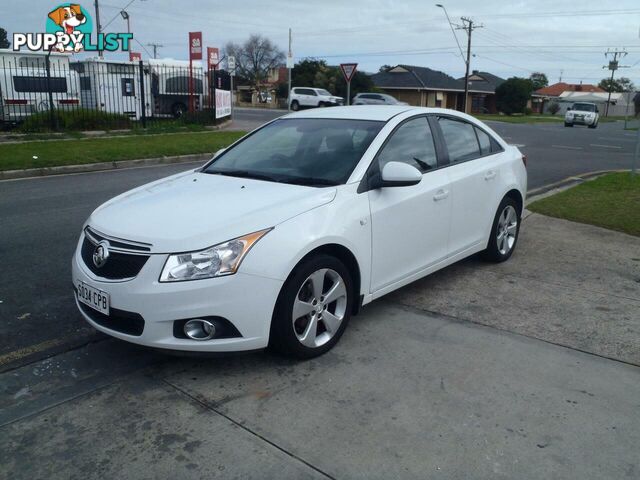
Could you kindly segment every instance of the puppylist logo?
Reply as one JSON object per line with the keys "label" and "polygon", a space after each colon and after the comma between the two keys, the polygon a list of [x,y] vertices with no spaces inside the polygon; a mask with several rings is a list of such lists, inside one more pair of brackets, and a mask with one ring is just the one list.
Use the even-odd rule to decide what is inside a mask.
{"label": "puppylist logo", "polygon": [[55,50],[59,52],[76,53],[84,51],[90,52],[97,51],[129,51],[133,33],[99,33],[96,43],[92,42],[91,34],[93,30],[93,23],[90,15],[80,4],[65,3],[60,5],[48,13],[46,24],[46,33],[14,33],[13,40],[13,51],[19,51],[23,48],[32,51],[46,51]]}

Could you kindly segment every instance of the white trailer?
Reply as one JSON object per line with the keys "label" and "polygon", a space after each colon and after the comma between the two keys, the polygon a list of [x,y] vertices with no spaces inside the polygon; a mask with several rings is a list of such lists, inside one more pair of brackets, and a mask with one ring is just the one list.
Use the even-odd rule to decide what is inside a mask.
{"label": "white trailer", "polygon": [[0,49],[0,123],[18,123],[34,113],[49,111],[51,98],[53,98],[54,108],[58,110],[67,110],[76,109],[80,106],[79,83],[79,76],[70,69],[69,54],[51,53],[49,58],[50,64],[50,75],[47,79],[46,61],[47,53],[25,52],[15,52],[11,50]]}
{"label": "white trailer", "polygon": [[[139,62],[117,61],[96,58],[91,58],[72,63],[70,67],[77,72],[80,78],[80,92],[82,107],[110,113],[122,114],[139,121],[143,112],[143,104],[146,116],[150,117],[153,112],[153,99],[147,65],[143,67],[143,78],[141,82],[140,67]],[[144,90],[144,101],[142,98]]]}

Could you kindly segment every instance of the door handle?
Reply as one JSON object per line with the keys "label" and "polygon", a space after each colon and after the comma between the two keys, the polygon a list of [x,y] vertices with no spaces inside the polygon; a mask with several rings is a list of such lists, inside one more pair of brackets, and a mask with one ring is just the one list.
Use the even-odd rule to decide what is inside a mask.
{"label": "door handle", "polygon": [[491,180],[496,177],[497,173],[496,171],[491,170],[485,173],[484,179],[488,181],[489,180]]}
{"label": "door handle", "polygon": [[447,198],[449,194],[449,192],[450,191],[441,189],[440,191],[439,189],[433,197],[433,200],[437,202],[443,200]]}

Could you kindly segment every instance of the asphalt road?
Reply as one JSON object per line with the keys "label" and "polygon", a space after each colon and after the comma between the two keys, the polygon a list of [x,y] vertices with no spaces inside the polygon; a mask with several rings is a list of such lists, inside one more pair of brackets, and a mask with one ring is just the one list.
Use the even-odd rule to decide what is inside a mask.
{"label": "asphalt road", "polygon": [[[196,166],[196,163],[115,171],[0,182],[0,264],[2,271],[0,278],[0,371],[37,359],[54,352],[74,347],[100,337],[81,318],[72,299],[70,261],[82,224],[93,209],[111,197],[136,186]],[[535,189],[577,174],[600,170],[628,168],[632,157],[635,135],[624,131],[621,124],[601,124],[597,130],[576,127],[571,129],[556,125],[519,125],[492,123],[493,127],[511,143],[518,144],[529,157],[529,188]],[[237,127],[245,130],[287,112],[237,109],[236,113]]]}

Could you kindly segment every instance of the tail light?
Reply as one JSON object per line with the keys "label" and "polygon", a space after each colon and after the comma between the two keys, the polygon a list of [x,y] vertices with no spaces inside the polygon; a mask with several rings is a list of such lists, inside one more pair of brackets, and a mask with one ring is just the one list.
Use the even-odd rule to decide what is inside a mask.
{"label": "tail light", "polygon": [[79,104],[79,100],[77,99],[61,99],[60,101],[59,99],[59,104],[65,105],[69,105],[71,104],[75,105]]}
{"label": "tail light", "polygon": [[522,160],[525,167],[527,167],[527,156],[526,154],[522,154]]}
{"label": "tail light", "polygon": [[25,99],[6,99],[5,102],[8,105],[27,105],[28,103],[29,102]]}

